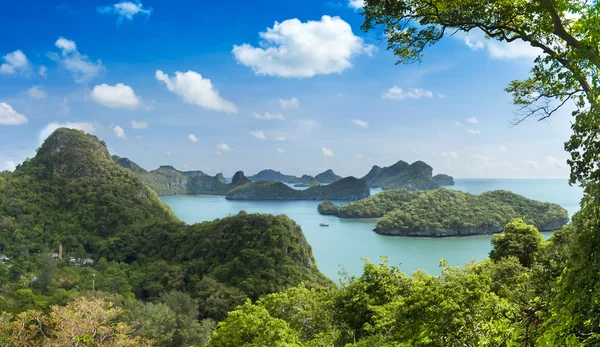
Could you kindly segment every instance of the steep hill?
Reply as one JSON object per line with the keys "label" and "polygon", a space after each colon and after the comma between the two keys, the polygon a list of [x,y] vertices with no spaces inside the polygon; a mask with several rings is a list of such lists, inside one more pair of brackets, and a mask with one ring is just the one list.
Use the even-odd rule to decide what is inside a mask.
{"label": "steep hill", "polygon": [[253,182],[260,181],[279,182],[293,184],[300,184],[303,186],[310,186],[314,185],[314,178],[309,175],[304,175],[300,177],[295,176],[291,175],[282,174],[281,172],[270,169],[265,169],[254,175],[248,177],[249,180]]}
{"label": "steep hill", "polygon": [[342,179],[342,177],[337,175],[330,169],[327,170],[315,176],[315,179],[321,183],[332,183],[341,179]]}
{"label": "steep hill", "polygon": [[412,191],[419,190],[429,190],[439,188],[441,184],[437,182],[448,183],[452,178],[446,175],[438,177],[435,181],[432,175],[433,168],[420,160],[410,164],[401,160],[391,166],[382,168],[378,166],[374,166],[367,175],[363,177],[372,188],[391,189],[407,189]]}
{"label": "steep hill", "polygon": [[317,186],[311,187],[305,190],[296,190],[280,182],[259,181],[243,185],[230,191],[226,196],[227,199],[236,200],[357,200],[369,196],[370,192],[369,188],[364,180],[352,177],[348,177],[325,186]]}
{"label": "steep hill", "polygon": [[[155,299],[162,293],[173,289],[188,292],[199,300],[202,308],[219,297],[220,313],[208,317],[220,319],[223,313],[239,304],[244,297],[255,298],[302,282],[326,284],[330,283],[317,269],[312,252],[300,228],[286,216],[240,214],[212,222],[190,225],[180,222],[147,186],[129,169],[122,168],[110,156],[104,142],[95,137],[77,130],[59,129],[48,137],[34,158],[26,161],[14,172],[0,174],[0,249],[9,256],[15,277],[25,272],[39,255],[62,246],[67,260],[69,256],[92,258],[98,265],[98,274],[106,270],[107,260],[119,275],[119,284],[106,282],[105,289],[120,292],[127,287],[141,299]],[[240,184],[250,184],[240,172],[233,179]],[[162,166],[161,171],[179,174],[171,168]],[[108,281],[99,276],[97,286]],[[236,300],[228,300],[226,296],[235,293]]]}

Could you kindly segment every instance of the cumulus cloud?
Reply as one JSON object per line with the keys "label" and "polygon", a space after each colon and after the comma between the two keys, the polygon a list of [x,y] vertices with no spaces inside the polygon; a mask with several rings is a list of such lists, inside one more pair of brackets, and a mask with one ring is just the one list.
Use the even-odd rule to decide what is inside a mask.
{"label": "cumulus cloud", "polygon": [[332,150],[325,147],[322,147],[321,150],[324,156],[331,157],[335,156],[334,155],[333,151]]}
{"label": "cumulus cloud", "polygon": [[506,151],[506,148],[504,146],[500,146],[500,151]]}
{"label": "cumulus cloud", "polygon": [[3,62],[0,66],[0,74],[4,74],[8,75],[15,74],[24,74],[29,72],[30,68],[30,63],[28,59],[24,53],[20,49],[15,51],[7,54],[2,57]]}
{"label": "cumulus cloud", "polygon": [[369,127],[369,123],[363,120],[357,119],[353,120],[351,120],[352,123],[358,126],[363,128],[367,128]]}
{"label": "cumulus cloud", "polygon": [[47,93],[46,92],[43,88],[43,86],[34,86],[29,89],[28,89],[27,93],[30,98],[39,100],[47,97]]}
{"label": "cumulus cloud", "polygon": [[468,128],[464,130],[467,132],[473,134],[478,135],[480,134],[480,130],[477,128]]}
{"label": "cumulus cloud", "polygon": [[9,161],[5,161],[3,166],[3,170],[14,171],[16,169],[16,165],[13,161],[7,160]]}
{"label": "cumulus cloud", "polygon": [[281,148],[277,148],[277,152],[281,154],[285,153],[285,150]]}
{"label": "cumulus cloud", "polygon": [[12,106],[4,102],[0,102],[0,125],[12,126],[13,125],[19,125],[27,123],[29,121],[25,115],[19,113],[12,108]]}
{"label": "cumulus cloud", "polygon": [[279,113],[280,114],[272,114],[268,112],[265,112],[264,115],[254,112],[253,115],[256,119],[265,120],[283,120],[285,119],[283,115]]}
{"label": "cumulus cloud", "polygon": [[475,117],[470,117],[472,118],[468,118],[466,119],[468,123],[475,124],[479,123],[478,122],[477,118]]}
{"label": "cumulus cloud", "polygon": [[394,86],[380,96],[382,99],[399,100],[404,100],[408,98],[415,99],[428,98],[432,98],[436,95],[431,91],[420,88],[415,88],[409,89],[405,91],[405,90],[396,86]]}
{"label": "cumulus cloud", "polygon": [[74,78],[76,83],[86,83],[97,77],[104,68],[100,59],[93,63],[86,55],[81,54],[78,50],[75,42],[62,37],[61,37],[55,42],[55,46],[61,50],[61,54],[56,53],[54,52],[49,54],[49,57],[56,62],[62,65],[65,69],[71,73]]}
{"label": "cumulus cloud", "polygon": [[140,121],[140,122],[134,120],[131,124],[134,129],[147,129],[148,127],[148,123],[144,121]]}
{"label": "cumulus cloud", "polygon": [[230,146],[225,143],[222,142],[218,144],[217,147],[219,150],[224,152],[229,151],[233,151],[233,150]]}
{"label": "cumulus cloud", "polygon": [[[524,58],[533,59],[543,52],[539,49],[534,47],[522,41],[514,41],[510,43],[502,42],[492,39],[486,39],[484,33],[479,30],[472,30],[472,31],[462,36],[463,41],[471,50],[476,51],[485,49],[490,57],[496,59],[507,59]],[[461,37],[460,34],[454,37]]]}
{"label": "cumulus cloud", "polygon": [[265,140],[266,140],[266,137],[263,131],[251,131],[250,134],[256,138],[258,139]]}
{"label": "cumulus cloud", "polygon": [[167,86],[168,90],[180,96],[186,102],[210,110],[231,113],[237,113],[237,107],[231,102],[220,97],[219,92],[212,84],[210,79],[203,78],[201,75],[193,71],[188,71],[184,73],[177,71],[172,79],[161,70],[157,70],[155,75],[156,79],[162,82]]}
{"label": "cumulus cloud", "polygon": [[567,165],[566,160],[562,160],[555,158],[552,156],[548,156],[546,159],[546,163],[557,168],[565,168]]}
{"label": "cumulus cloud", "polygon": [[199,142],[199,140],[194,134],[190,134],[189,133],[188,138],[190,141],[195,143]]}
{"label": "cumulus cloud", "polygon": [[45,78],[47,77],[47,67],[43,65],[41,66],[40,66],[38,71],[39,75]]}
{"label": "cumulus cloud", "polygon": [[52,122],[47,125],[40,131],[39,138],[40,144],[51,134],[57,129],[62,128],[68,128],[72,129],[81,130],[92,135],[96,130],[92,123],[82,122],[70,122],[64,123]]}
{"label": "cumulus cloud", "polygon": [[295,108],[299,108],[299,100],[295,97],[293,97],[289,99],[278,99],[280,106],[283,110],[285,110]]}
{"label": "cumulus cloud", "polygon": [[357,9],[357,10],[363,8],[365,4],[365,1],[363,0],[349,0],[348,3],[348,5],[350,8]]}
{"label": "cumulus cloud", "polygon": [[131,87],[122,83],[119,83],[114,86],[106,84],[96,85],[90,94],[92,101],[110,108],[136,109],[140,104],[140,100]]}
{"label": "cumulus cloud", "polygon": [[144,8],[143,4],[138,1],[134,2],[124,1],[116,4],[105,6],[99,6],[97,9],[98,12],[102,14],[115,14],[117,17],[117,22],[118,24],[122,23],[124,19],[132,20],[134,16],[139,15],[143,15],[149,17],[153,9],[151,8]]}
{"label": "cumulus cloud", "polygon": [[361,38],[353,34],[351,26],[339,17],[323,16],[320,21],[309,21],[304,23],[297,19],[291,19],[281,22],[275,22],[273,28],[267,28],[266,32],[259,33],[261,40],[257,48],[249,44],[235,45],[232,52],[237,62],[252,69],[258,75],[266,75],[284,77],[307,78],[322,74],[323,75],[338,73],[352,67],[351,58],[361,54],[371,54],[375,46],[365,44]]}
{"label": "cumulus cloud", "polygon": [[114,134],[118,137],[116,138],[125,139],[127,138],[125,133],[124,129],[119,126],[114,126],[113,129]]}
{"label": "cumulus cloud", "polygon": [[281,136],[274,138],[275,141],[285,141],[286,139],[285,137]]}

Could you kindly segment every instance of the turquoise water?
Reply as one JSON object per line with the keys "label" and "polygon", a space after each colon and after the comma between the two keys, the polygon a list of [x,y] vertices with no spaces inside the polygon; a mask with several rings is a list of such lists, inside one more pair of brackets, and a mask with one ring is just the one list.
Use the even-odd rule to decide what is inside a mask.
{"label": "turquoise water", "polygon": [[[472,260],[483,260],[490,252],[490,235],[465,237],[435,238],[417,238],[384,236],[373,233],[376,219],[342,219],[331,216],[320,216],[317,211],[318,201],[229,201],[219,196],[166,196],[160,198],[168,204],[179,218],[190,224],[224,217],[235,214],[242,210],[252,213],[286,214],[300,225],[313,249],[320,270],[335,281],[342,266],[351,274],[358,274],[362,273],[363,256],[375,261],[382,255],[389,256],[391,263],[400,264],[402,270],[409,273],[417,269],[423,269],[432,274],[440,274],[439,261],[444,258],[451,265],[463,265]],[[582,195],[581,189],[569,186],[566,180],[542,180],[456,179],[454,189],[476,194],[491,190],[502,189],[509,190],[533,199],[557,203],[567,209],[571,215],[578,210],[578,205]],[[327,223],[330,227],[319,227],[319,223]],[[373,195],[379,190],[372,190]]]}

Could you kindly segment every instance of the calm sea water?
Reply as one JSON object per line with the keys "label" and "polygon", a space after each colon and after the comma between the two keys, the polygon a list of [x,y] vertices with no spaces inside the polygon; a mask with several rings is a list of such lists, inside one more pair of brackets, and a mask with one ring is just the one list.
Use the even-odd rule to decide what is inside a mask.
{"label": "calm sea water", "polygon": [[[341,219],[336,217],[319,215],[317,211],[318,201],[229,201],[219,196],[166,196],[160,198],[168,204],[179,218],[188,223],[207,221],[236,214],[243,210],[250,213],[286,214],[302,227],[308,241],[312,247],[320,270],[326,275],[335,280],[339,279],[339,271],[343,267],[351,274],[361,274],[363,264],[362,258],[366,257],[373,261],[378,261],[378,257],[384,255],[390,257],[390,263],[399,264],[402,270],[409,273],[417,269],[423,269],[432,274],[440,274],[439,261],[444,258],[451,265],[463,265],[472,260],[481,260],[486,258],[491,248],[490,235],[480,236],[440,238],[419,238],[384,236],[373,233],[376,219]],[[583,194],[580,188],[569,186],[566,180],[544,179],[456,179],[454,189],[476,194],[491,190],[504,189],[538,200],[556,203],[568,210],[570,216],[579,209],[579,202]],[[330,227],[319,227],[319,223],[327,223]],[[372,194],[376,194],[379,190],[372,190]]]}

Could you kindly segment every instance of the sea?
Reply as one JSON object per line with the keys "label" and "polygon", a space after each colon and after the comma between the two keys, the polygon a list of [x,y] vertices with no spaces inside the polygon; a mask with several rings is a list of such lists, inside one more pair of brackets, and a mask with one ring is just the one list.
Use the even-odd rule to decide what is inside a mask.
{"label": "sea", "polygon": [[[379,263],[381,255],[387,257],[390,264],[399,265],[401,270],[409,274],[418,269],[424,270],[436,276],[441,272],[440,261],[445,260],[450,266],[462,266],[470,262],[486,259],[491,248],[491,235],[437,238],[387,236],[379,235],[373,232],[377,219],[343,219],[333,216],[322,216],[317,211],[318,201],[231,201],[222,196],[201,196],[165,196],[161,198],[180,219],[190,224],[222,218],[243,211],[250,213],[286,214],[300,225],[312,249],[320,271],[337,282],[345,272],[350,275],[361,275],[365,259]],[[567,179],[479,179],[455,178],[455,185],[449,188],[475,194],[493,190],[508,190],[535,200],[556,203],[568,210],[570,217],[579,210],[579,204],[584,192],[581,188],[569,185]],[[371,194],[378,194],[380,190],[372,189]],[[319,227],[321,223],[328,224],[330,227]],[[543,233],[546,239],[552,233]],[[347,203],[339,201],[335,204]]]}

